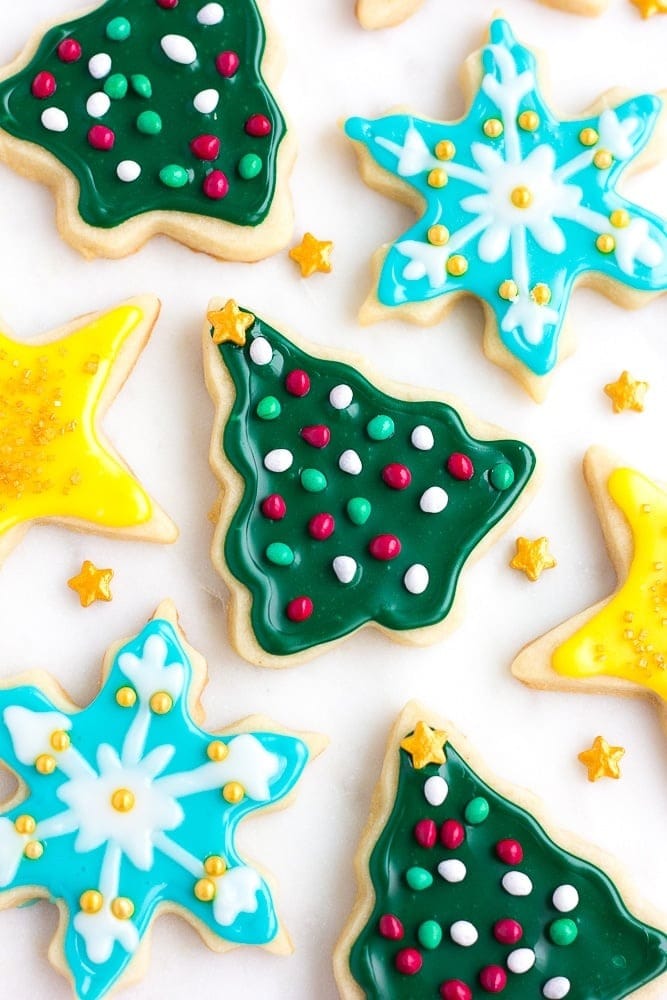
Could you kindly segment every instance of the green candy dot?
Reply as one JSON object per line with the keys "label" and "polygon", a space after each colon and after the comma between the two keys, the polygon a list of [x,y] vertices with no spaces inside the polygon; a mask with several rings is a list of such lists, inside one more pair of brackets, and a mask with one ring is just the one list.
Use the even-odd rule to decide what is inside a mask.
{"label": "green candy dot", "polygon": [[421,945],[428,950],[432,950],[438,947],[442,940],[443,934],[441,926],[434,920],[427,920],[420,925],[418,929],[418,938]]}
{"label": "green candy dot", "polygon": [[373,440],[378,441],[386,440],[392,437],[395,431],[395,425],[392,418],[384,414],[380,414],[371,419],[367,425],[366,429],[369,437]]}
{"label": "green candy dot", "polygon": [[123,74],[117,73],[108,77],[104,84],[104,92],[112,99],[117,100],[122,99],[126,96],[128,89],[128,80]]}
{"label": "green candy dot", "polygon": [[281,405],[277,398],[273,396],[265,396],[257,404],[256,412],[258,417],[263,420],[273,420],[280,416],[281,410]]}
{"label": "green candy dot", "polygon": [[135,74],[130,77],[130,81],[132,88],[137,95],[144,98],[150,98],[152,95],[152,86],[149,78],[142,74]]}
{"label": "green candy dot", "polygon": [[106,29],[106,35],[108,39],[115,41],[123,41],[130,37],[131,31],[131,25],[129,20],[124,17],[116,17],[108,22]]}
{"label": "green candy dot", "polygon": [[406,875],[406,880],[409,887],[414,890],[418,891],[422,891],[430,887],[433,882],[433,877],[430,872],[418,865],[407,870]]}
{"label": "green candy dot", "polygon": [[482,823],[488,818],[490,810],[488,801],[483,797],[474,797],[467,805],[464,812],[465,821],[472,825],[478,825]]}
{"label": "green candy dot", "polygon": [[305,468],[301,474],[301,483],[303,488],[310,493],[319,493],[326,489],[327,485],[327,480],[325,475],[318,470],[311,468]]}
{"label": "green candy dot", "polygon": [[156,135],[160,133],[162,129],[162,120],[160,116],[157,112],[147,110],[140,113],[136,120],[136,124],[139,131],[147,135]]}
{"label": "green candy dot", "polygon": [[354,497],[347,504],[347,514],[352,523],[358,526],[364,525],[369,518],[371,513],[371,505],[369,501],[361,497]]}
{"label": "green candy dot", "polygon": [[241,177],[246,180],[250,180],[256,177],[261,172],[263,165],[262,158],[255,154],[249,153],[243,156],[239,162],[238,166],[238,170]]}
{"label": "green candy dot", "polygon": [[268,545],[265,553],[268,560],[275,565],[280,566],[290,566],[294,561],[294,554],[291,548],[284,543],[279,542],[275,542]]}
{"label": "green candy dot", "polygon": [[171,164],[162,168],[159,173],[160,180],[166,186],[172,188],[180,188],[186,185],[189,180],[189,175],[187,170],[179,165]]}
{"label": "green candy dot", "polygon": [[578,935],[578,928],[575,922],[569,918],[561,918],[552,922],[549,928],[549,935],[553,943],[559,946],[569,946],[575,941]]}
{"label": "green candy dot", "polygon": [[489,477],[492,486],[499,491],[504,491],[508,489],[513,485],[515,478],[514,470],[507,462],[500,462],[492,467]]}

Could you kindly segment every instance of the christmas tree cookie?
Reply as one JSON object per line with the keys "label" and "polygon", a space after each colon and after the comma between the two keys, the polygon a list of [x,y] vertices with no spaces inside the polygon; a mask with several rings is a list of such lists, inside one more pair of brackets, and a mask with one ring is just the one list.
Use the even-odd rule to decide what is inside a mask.
{"label": "christmas tree cookie", "polygon": [[536,688],[609,693],[631,696],[648,695],[658,702],[667,729],[667,491],[634,468],[621,466],[615,458],[598,446],[588,451],[584,459],[584,475],[602,527],[607,548],[619,581],[614,594],[562,624],[524,648],[513,664],[513,674],[527,684]]}
{"label": "christmas tree cookie", "polygon": [[573,349],[564,324],[572,291],[579,282],[595,288],[625,306],[637,306],[667,288],[667,223],[617,192],[623,174],[650,163],[652,137],[657,145],[663,101],[649,94],[620,102],[618,93],[605,95],[594,109],[578,120],[559,120],[549,108],[539,87],[535,55],[517,42],[506,20],[492,21],[487,45],[466,62],[464,76],[471,107],[463,120],[451,123],[425,120],[406,112],[371,120],[352,117],[344,126],[359,155],[362,175],[368,184],[415,207],[420,219],[398,240],[378,253],[375,263],[376,287],[362,309],[363,323],[392,315],[428,325],[440,321],[459,298],[472,294],[483,302],[485,313],[484,349],[488,357],[514,374],[537,401],[544,398],[554,366]]}
{"label": "christmas tree cookie", "polygon": [[0,817],[0,909],[43,897],[57,904],[61,923],[48,954],[54,965],[71,980],[77,999],[96,1000],[148,965],[148,937],[154,918],[165,912],[176,913],[191,923],[211,949],[221,952],[242,944],[259,945],[278,953],[291,951],[289,940],[278,919],[269,882],[263,873],[239,854],[235,841],[237,825],[248,815],[286,801],[309,760],[324,748],[321,736],[288,734],[263,717],[254,716],[215,734],[199,728],[204,716],[199,699],[207,678],[204,660],[186,643],[171,602],[164,602],[140,635],[114,646],[105,657],[101,692],[85,710],[73,705],[50,676],[36,672],[3,683],[0,692],[0,758],[18,777],[20,788]]}
{"label": "christmas tree cookie", "polygon": [[232,3],[182,0],[108,0],[93,10],[40,29],[21,55],[0,73],[0,157],[26,176],[51,186],[57,199],[57,224],[64,237],[87,256],[120,257],[134,252],[155,234],[163,233],[195,249],[232,260],[257,260],[283,247],[291,236],[292,214],[286,185],[294,154],[282,114],[271,92],[281,58],[271,34],[267,37],[260,10],[264,0],[236,0]]}
{"label": "christmas tree cookie", "polygon": [[358,890],[357,903],[335,951],[335,975],[342,1000],[477,1000],[499,994],[512,1000],[618,1000],[625,997],[664,997],[667,986],[667,934],[665,920],[637,900],[614,865],[596,849],[553,827],[544,817],[540,803],[530,795],[493,777],[451,724],[442,722],[413,702],[402,713],[390,737],[386,758],[356,862]]}
{"label": "christmas tree cookie", "polygon": [[398,24],[407,19],[421,7],[423,0],[357,0],[356,11],[360,24],[367,29],[376,29],[390,27]]}
{"label": "christmas tree cookie", "polygon": [[20,540],[33,522],[55,521],[80,530],[150,541],[173,542],[178,530],[130,472],[102,433],[98,423],[122,386],[148,339],[159,314],[159,300],[143,295],[104,313],[85,316],[37,341],[21,344],[0,331],[0,563]]}
{"label": "christmas tree cookie", "polygon": [[358,358],[335,355],[295,342],[232,302],[211,302],[204,331],[205,367],[208,387],[217,408],[211,454],[212,466],[222,485],[219,521],[213,545],[213,561],[231,590],[230,621],[232,640],[241,654],[262,666],[284,666],[310,657],[369,623],[400,641],[419,644],[433,642],[451,625],[460,571],[470,556],[491,544],[526,499],[525,489],[535,467],[534,453],[522,442],[501,439],[498,430],[462,414],[444,399],[371,376]]}

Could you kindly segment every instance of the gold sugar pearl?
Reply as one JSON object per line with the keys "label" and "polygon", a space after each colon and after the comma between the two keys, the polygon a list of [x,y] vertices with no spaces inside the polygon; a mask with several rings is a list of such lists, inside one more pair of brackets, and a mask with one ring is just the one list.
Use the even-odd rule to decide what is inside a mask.
{"label": "gold sugar pearl", "polygon": [[449,140],[440,140],[435,147],[435,154],[438,159],[446,161],[453,159],[456,153],[456,148],[453,142]]}
{"label": "gold sugar pearl", "polygon": [[229,746],[220,740],[214,740],[207,746],[207,755],[209,759],[215,762],[221,762],[229,755]]}
{"label": "gold sugar pearl", "polygon": [[500,137],[503,133],[504,129],[503,123],[497,118],[491,118],[484,121],[482,128],[483,131],[486,136],[493,139]]}
{"label": "gold sugar pearl", "polygon": [[151,709],[155,714],[164,715],[170,712],[173,706],[173,699],[167,692],[157,692],[150,698],[150,705]]}
{"label": "gold sugar pearl", "polygon": [[24,850],[24,855],[28,860],[37,861],[44,855],[44,845],[39,841],[31,841],[26,846]]}
{"label": "gold sugar pearl", "polygon": [[468,261],[463,255],[455,254],[448,259],[446,267],[449,274],[455,277],[463,276],[468,271]]}
{"label": "gold sugar pearl", "polygon": [[549,286],[543,283],[537,283],[531,291],[531,296],[534,302],[540,305],[548,305],[551,300],[551,296],[552,294]]}
{"label": "gold sugar pearl", "polygon": [[194,894],[197,899],[202,902],[210,902],[215,898],[216,892],[216,887],[214,882],[208,878],[202,878],[195,883],[194,890]]}
{"label": "gold sugar pearl", "polygon": [[536,130],[541,122],[539,116],[534,110],[527,110],[520,113],[518,117],[518,124],[521,129],[525,131],[532,132]]}
{"label": "gold sugar pearl", "polygon": [[204,867],[206,874],[212,877],[220,877],[224,875],[227,869],[226,863],[222,857],[214,855],[207,858],[204,864]]}
{"label": "gold sugar pearl", "polygon": [[613,162],[613,156],[608,150],[598,150],[593,157],[593,162],[596,168],[603,170],[610,168]]}
{"label": "gold sugar pearl", "polygon": [[226,801],[231,804],[237,804],[241,802],[245,796],[245,790],[239,782],[233,781],[225,785],[222,791],[223,796]]}
{"label": "gold sugar pearl", "polygon": [[57,752],[63,752],[70,748],[71,742],[69,734],[64,730],[56,730],[51,734],[50,743],[53,750]]}
{"label": "gold sugar pearl", "polygon": [[533,201],[533,195],[529,188],[522,185],[514,188],[509,196],[512,203],[516,208],[524,210],[530,207]]}
{"label": "gold sugar pearl", "polygon": [[37,757],[34,765],[37,772],[43,775],[49,775],[53,774],[57,766],[55,758],[49,754],[42,754]]}
{"label": "gold sugar pearl", "polygon": [[448,229],[443,225],[437,224],[432,226],[428,229],[427,236],[429,243],[435,246],[442,246],[447,244],[450,235]]}
{"label": "gold sugar pearl", "polygon": [[116,897],[111,904],[111,912],[118,920],[127,920],[131,919],[135,911],[135,907],[132,901],[126,897]]}
{"label": "gold sugar pearl", "polygon": [[596,246],[599,251],[604,254],[609,254],[613,252],[616,246],[616,242],[614,238],[611,234],[602,234],[596,238]]}
{"label": "gold sugar pearl", "polygon": [[609,218],[612,226],[616,228],[625,228],[629,226],[630,222],[630,216],[626,209],[617,209],[612,211]]}
{"label": "gold sugar pearl", "polygon": [[498,289],[498,293],[501,298],[507,301],[513,301],[519,296],[519,290],[517,284],[513,280],[509,279],[502,282]]}
{"label": "gold sugar pearl", "polygon": [[14,822],[14,825],[16,832],[22,835],[32,835],[35,831],[37,825],[35,819],[30,815],[25,814],[18,816]]}
{"label": "gold sugar pearl", "polygon": [[429,186],[436,188],[443,188],[448,183],[448,177],[446,171],[441,168],[435,168],[429,172],[427,180]]}
{"label": "gold sugar pearl", "polygon": [[130,789],[124,788],[119,788],[113,792],[110,800],[113,809],[118,812],[123,813],[129,813],[134,807],[136,800],[134,793]]}
{"label": "gold sugar pearl", "polygon": [[582,145],[589,147],[594,146],[599,140],[599,134],[593,127],[585,127],[579,134],[579,140]]}
{"label": "gold sugar pearl", "polygon": [[80,909],[87,914],[96,914],[100,912],[103,906],[103,895],[97,890],[91,889],[86,891],[80,896],[79,903]]}
{"label": "gold sugar pearl", "polygon": [[135,705],[137,698],[136,690],[128,686],[122,686],[116,693],[116,701],[119,706],[125,708],[129,708]]}

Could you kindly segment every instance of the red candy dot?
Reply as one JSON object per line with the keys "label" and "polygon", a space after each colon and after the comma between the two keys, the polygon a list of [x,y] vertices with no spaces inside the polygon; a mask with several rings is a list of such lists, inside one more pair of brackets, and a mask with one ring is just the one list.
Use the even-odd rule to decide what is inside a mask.
{"label": "red candy dot", "polygon": [[507,975],[503,968],[499,966],[492,965],[482,969],[479,975],[479,980],[481,985],[484,990],[490,993],[499,993],[503,991],[507,983]]}
{"label": "red candy dot", "polygon": [[493,931],[494,936],[499,943],[509,945],[516,944],[521,938],[523,934],[523,929],[520,923],[510,918],[504,918],[499,920],[494,924]]}
{"label": "red candy dot", "polygon": [[206,161],[215,160],[219,154],[220,150],[220,139],[213,135],[203,134],[196,137],[191,141],[190,146],[192,153],[200,159]]}
{"label": "red candy dot", "polygon": [[387,534],[383,534],[377,536],[372,539],[369,545],[370,554],[375,558],[382,561],[388,561],[397,557],[401,551],[401,542],[395,535]]}
{"label": "red candy dot", "polygon": [[313,425],[301,428],[300,435],[307,443],[316,448],[324,448],[329,444],[331,436],[329,428],[323,425]]}
{"label": "red candy dot", "polygon": [[52,96],[56,90],[56,81],[55,77],[52,73],[45,71],[41,71],[34,77],[31,87],[31,91],[34,97],[41,99],[46,99]]}
{"label": "red candy dot", "polygon": [[240,64],[240,60],[238,54],[234,51],[228,50],[220,53],[216,58],[216,68],[220,75],[226,78],[232,77],[237,71]]}
{"label": "red candy dot", "polygon": [[423,964],[423,960],[422,956],[418,950],[413,948],[405,948],[398,952],[395,958],[395,965],[397,970],[404,975],[416,975],[421,969]]}
{"label": "red candy dot", "polygon": [[287,509],[285,501],[279,494],[271,494],[262,501],[261,508],[262,514],[267,518],[271,520],[280,520],[285,517]]}
{"label": "red candy dot", "polygon": [[308,530],[310,535],[316,540],[324,540],[331,536],[335,529],[335,521],[332,515],[328,513],[318,513],[311,518],[308,523]]}
{"label": "red candy dot", "polygon": [[386,485],[395,490],[404,490],[410,485],[412,477],[410,471],[405,465],[398,463],[390,463],[382,469],[382,478]]}
{"label": "red candy dot", "polygon": [[218,200],[224,198],[227,194],[229,190],[229,183],[225,174],[219,170],[213,170],[204,180],[202,187],[205,195],[213,200]]}
{"label": "red candy dot", "polygon": [[302,622],[306,620],[312,615],[314,608],[312,600],[306,596],[299,596],[290,601],[286,609],[287,617],[294,622]]}
{"label": "red candy dot", "polygon": [[524,857],[522,845],[517,841],[510,839],[504,839],[496,843],[496,853],[499,859],[508,865],[514,866],[521,863]]}
{"label": "red candy dot", "polygon": [[380,918],[379,925],[379,932],[384,938],[392,940],[399,940],[403,938],[404,934],[404,930],[403,925],[399,918],[392,914],[385,914]]}
{"label": "red candy dot", "polygon": [[310,391],[310,379],[307,373],[299,368],[288,373],[285,379],[285,386],[287,391],[292,395],[296,397],[303,397]]}
{"label": "red candy dot", "polygon": [[462,980],[449,980],[440,985],[440,994],[443,1000],[472,1000],[472,990]]}
{"label": "red candy dot", "polygon": [[115,132],[106,126],[100,124],[92,126],[88,133],[88,140],[90,145],[95,149],[103,151],[108,151],[113,148],[115,141]]}
{"label": "red candy dot", "polygon": [[179,0],[155,0],[158,6],[164,9],[174,9],[178,6]]}
{"label": "red candy dot", "polygon": [[271,123],[265,115],[259,114],[252,114],[247,120],[245,124],[245,130],[248,135],[255,137],[265,137],[271,133],[272,129]]}
{"label": "red candy dot", "polygon": [[80,43],[73,38],[67,38],[60,42],[57,48],[57,53],[58,57],[62,62],[69,63],[78,61],[81,57],[82,53],[82,48]]}
{"label": "red candy dot", "polygon": [[435,822],[431,819],[422,819],[415,825],[414,832],[414,836],[419,845],[426,848],[431,848],[435,846],[437,838],[437,827]]}
{"label": "red candy dot", "polygon": [[474,467],[472,461],[468,456],[461,453],[452,453],[448,459],[446,464],[447,470],[453,478],[463,481],[468,481],[474,476]]}
{"label": "red candy dot", "polygon": [[442,825],[440,832],[440,839],[442,844],[449,849],[456,849],[462,844],[465,838],[465,831],[463,826],[458,820],[448,819]]}

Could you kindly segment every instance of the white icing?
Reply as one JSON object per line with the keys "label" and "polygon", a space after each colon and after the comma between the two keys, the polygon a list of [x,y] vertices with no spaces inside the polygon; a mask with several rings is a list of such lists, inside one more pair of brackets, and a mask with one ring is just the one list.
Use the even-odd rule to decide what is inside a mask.
{"label": "white icing", "polygon": [[101,118],[108,112],[111,104],[110,98],[102,91],[95,91],[88,99],[86,105],[87,113],[94,118]]}
{"label": "white icing", "polygon": [[95,79],[102,79],[110,73],[112,66],[112,59],[107,53],[101,52],[92,56],[88,63],[88,70],[91,76]]}
{"label": "white icing", "polygon": [[631,138],[639,123],[637,117],[630,117],[621,121],[614,110],[609,107],[601,112],[598,127],[598,131],[600,138],[600,147],[609,150],[616,159],[623,160],[631,156],[633,152],[633,146]]}
{"label": "white icing", "polygon": [[141,167],[135,160],[123,160],[117,165],[116,172],[118,177],[122,182],[130,183],[138,179],[141,173]]}
{"label": "white icing", "polygon": [[131,954],[135,952],[139,945],[139,934],[134,924],[129,920],[122,920],[115,917],[111,911],[110,904],[105,904],[101,912],[90,914],[78,911],[73,918],[73,927],[84,940],[88,959],[95,964],[105,964],[111,956],[115,944],[118,943],[127,953]]}
{"label": "white icing", "polygon": [[434,435],[430,428],[425,425],[418,425],[413,430],[411,436],[411,442],[413,446],[419,450],[424,451],[431,450],[434,446]]}
{"label": "white icing", "polygon": [[204,5],[199,11],[197,15],[197,21],[204,26],[210,26],[218,24],[223,20],[224,14],[224,10],[221,4],[216,2],[212,2]]}
{"label": "white icing", "polygon": [[51,107],[44,110],[41,115],[41,123],[43,127],[50,131],[57,132],[64,132],[68,129],[69,121],[67,114],[62,109]]}
{"label": "white icing", "polygon": [[438,864],[438,872],[443,879],[450,883],[458,883],[463,881],[467,874],[467,869],[464,863],[457,859],[448,859]]}
{"label": "white icing", "polygon": [[549,325],[556,325],[560,319],[557,311],[549,306],[539,304],[527,295],[519,297],[512,302],[501,323],[502,331],[510,332],[519,327],[522,329],[522,334],[527,343],[538,344],[543,341],[545,328]]}
{"label": "white icing", "polygon": [[646,219],[640,217],[632,218],[627,227],[614,229],[613,234],[616,243],[615,254],[619,267],[624,273],[633,274],[635,270],[635,263],[638,261],[647,266],[653,268],[661,263],[664,255],[659,244],[651,238],[649,231],[649,225]]}
{"label": "white icing", "polygon": [[426,513],[439,513],[443,511],[447,505],[448,501],[448,493],[441,487],[433,486],[426,489],[419,500],[421,510]]}
{"label": "white icing", "polygon": [[35,712],[20,706],[8,706],[3,713],[3,719],[11,738],[15,755],[22,764],[32,765],[41,754],[54,754],[49,738],[55,731],[62,730],[69,732],[72,726],[70,718],[57,712]]}
{"label": "white icing", "polygon": [[545,983],[542,992],[546,1000],[562,1000],[567,997],[570,991],[571,985],[570,980],[562,976],[558,976],[550,979]]}
{"label": "white icing", "polygon": [[453,942],[458,945],[464,947],[471,947],[478,941],[478,933],[476,927],[471,922],[463,920],[458,920],[451,925],[450,930],[450,936]]}
{"label": "white icing", "polygon": [[439,775],[433,775],[426,780],[423,791],[426,801],[432,806],[437,807],[443,804],[448,794],[448,785],[444,778]]}
{"label": "white icing", "polygon": [[506,872],[502,879],[502,886],[507,893],[514,896],[528,896],[532,892],[533,886],[531,879],[524,873],[519,871],[514,870]]}
{"label": "white icing", "polygon": [[152,695],[159,692],[167,692],[175,702],[181,695],[185,678],[183,666],[179,663],[167,664],[169,653],[165,640],[159,634],[152,634],[146,640],[140,657],[131,652],[124,652],[118,658],[118,667],[132,683],[139,697],[141,704],[145,707],[149,705]]}
{"label": "white icing", "polygon": [[293,460],[293,455],[288,449],[281,448],[274,449],[267,453],[264,458],[264,464],[267,470],[274,472],[281,473],[286,471],[292,466]]}
{"label": "white icing", "polygon": [[241,913],[254,913],[257,909],[257,894],[261,887],[261,879],[255,870],[247,866],[238,866],[229,870],[222,876],[216,880],[216,893],[213,903],[213,912],[217,923],[223,926],[231,926]]}
{"label": "white icing", "polygon": [[357,562],[351,557],[343,555],[334,558],[332,565],[335,574],[339,581],[344,584],[349,584],[355,577],[357,570]]}
{"label": "white icing", "polygon": [[559,911],[565,913],[573,911],[579,905],[579,894],[574,886],[567,884],[563,884],[556,888],[552,897],[553,906]]}
{"label": "white icing", "polygon": [[535,965],[536,957],[535,952],[529,948],[520,948],[512,951],[507,957],[506,963],[508,970],[515,974],[523,974],[529,971]]}
{"label": "white icing", "polygon": [[211,88],[198,92],[193,99],[193,104],[196,110],[203,114],[209,114],[215,111],[219,102],[220,96],[217,90]]}
{"label": "white icing", "polygon": [[233,737],[228,744],[228,754],[222,761],[205,763],[195,771],[166,776],[159,781],[160,789],[176,797],[224,786],[227,782],[236,781],[241,784],[248,798],[261,802],[268,801],[270,797],[270,784],[280,771],[280,761],[276,755],[266,750],[259,740],[251,734],[246,733]]}
{"label": "white icing", "polygon": [[357,475],[361,473],[363,466],[360,458],[357,452],[351,449],[347,449],[340,455],[338,464],[341,471],[345,472],[351,475]]}
{"label": "white icing", "polygon": [[255,338],[251,343],[249,351],[251,359],[257,365],[262,366],[271,362],[273,355],[273,350],[269,342],[266,338],[260,336]]}
{"label": "white icing", "polygon": [[351,403],[353,399],[353,392],[349,385],[343,384],[339,384],[330,390],[329,399],[330,403],[334,408],[339,410],[346,409]]}
{"label": "white icing", "polygon": [[165,55],[174,62],[183,65],[192,65],[197,59],[197,52],[195,47],[191,40],[182,35],[176,34],[167,34],[161,38],[160,45]]}
{"label": "white icing", "polygon": [[429,584],[429,574],[427,568],[421,564],[414,564],[409,567],[404,576],[403,581],[405,587],[408,592],[415,595],[420,595],[426,590]]}

